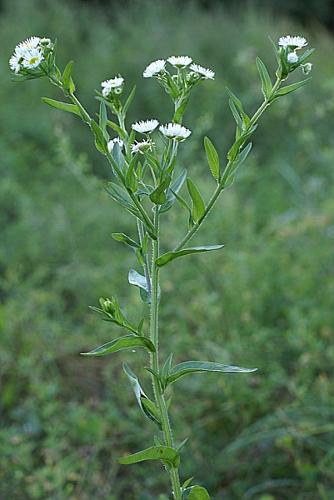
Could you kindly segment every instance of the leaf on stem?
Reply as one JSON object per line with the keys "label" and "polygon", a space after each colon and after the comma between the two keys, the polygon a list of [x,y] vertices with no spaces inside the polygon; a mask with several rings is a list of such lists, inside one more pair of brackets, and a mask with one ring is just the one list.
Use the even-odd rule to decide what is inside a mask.
{"label": "leaf on stem", "polygon": [[276,92],[274,98],[277,98],[290,93],[298,89],[303,86],[310,80],[311,80],[311,77],[298,82],[297,82],[281,88]]}
{"label": "leaf on stem", "polygon": [[203,216],[205,213],[205,204],[201,195],[198,189],[194,183],[190,178],[187,178],[187,185],[188,191],[192,201],[192,218],[195,223],[199,221]]}
{"label": "leaf on stem", "polygon": [[182,494],[182,500],[210,500],[210,497],[208,491],[204,488],[198,485],[196,485],[185,489]]}
{"label": "leaf on stem", "polygon": [[127,336],[120,337],[93,349],[92,351],[79,353],[82,354],[80,355],[93,357],[98,356],[103,356],[117,352],[126,349],[141,347],[146,348],[150,352],[155,352],[155,346],[147,337],[135,335],[125,335]]}
{"label": "leaf on stem", "polygon": [[159,209],[159,213],[163,213],[169,210],[173,205],[176,199],[176,197],[181,189],[186,179],[187,176],[187,172],[185,168],[181,173],[179,177],[175,180],[167,190],[166,201],[163,205],[161,205]]}
{"label": "leaf on stem", "polygon": [[167,198],[166,197],[165,190],[169,187],[171,180],[171,176],[169,175],[165,177],[165,178],[159,185],[149,196],[150,200],[154,203],[158,205],[162,205],[166,202]]}
{"label": "leaf on stem", "polygon": [[214,362],[192,361],[188,361],[177,364],[171,371],[168,377],[167,381],[170,385],[179,379],[184,376],[195,373],[212,372],[229,373],[248,373],[256,371],[258,369],[250,368],[245,368],[237,366],[230,365],[226,365],[219,363]]}
{"label": "leaf on stem", "polygon": [[161,255],[156,261],[156,265],[160,267],[177,258],[182,257],[189,254],[202,253],[211,251],[218,250],[224,247],[224,245],[213,245],[209,246],[202,246],[185,248],[181,250],[177,251],[171,251]]}
{"label": "leaf on stem", "polygon": [[75,86],[71,76],[73,67],[74,61],[69,61],[65,68],[63,73],[62,76],[62,81],[64,88],[72,94],[73,94],[75,90]]}
{"label": "leaf on stem", "polygon": [[92,119],[90,123],[91,130],[93,131],[95,139],[95,145],[99,152],[103,153],[101,154],[106,154],[107,149],[106,142],[103,131],[95,120]]}
{"label": "leaf on stem", "polygon": [[212,174],[216,181],[219,182],[220,178],[220,168],[219,157],[217,152],[213,144],[209,138],[205,136],[204,140],[204,144],[208,163]]}
{"label": "leaf on stem", "polygon": [[262,92],[266,100],[269,100],[272,90],[272,82],[267,69],[263,61],[258,57],[257,56],[256,62],[257,68],[260,76],[262,87]]}
{"label": "leaf on stem", "polygon": [[71,104],[45,97],[41,97],[42,101],[50,106],[63,111],[69,112],[81,117],[81,113],[79,107],[75,104]]}
{"label": "leaf on stem", "polygon": [[165,446],[154,446],[138,452],[124,457],[119,458],[118,461],[121,464],[125,464],[127,465],[149,460],[162,460],[168,463],[172,466],[176,467],[179,465],[180,461],[179,453],[174,448]]}
{"label": "leaf on stem", "polygon": [[[140,290],[140,296],[144,303],[149,304],[151,303],[151,294],[147,281],[146,277],[142,275],[135,270],[131,268],[128,275],[128,279],[129,283],[139,288]],[[158,295],[160,298],[160,288],[159,286]]]}
{"label": "leaf on stem", "polygon": [[161,420],[159,411],[155,404],[149,399],[143,390],[140,384],[137,376],[135,375],[127,364],[123,364],[123,369],[125,373],[129,380],[133,390],[138,404],[143,414],[148,418],[157,424],[161,427]]}
{"label": "leaf on stem", "polygon": [[117,241],[121,242],[131,247],[136,249],[141,248],[139,243],[138,243],[132,239],[124,233],[112,233],[112,235],[111,235],[114,240]]}

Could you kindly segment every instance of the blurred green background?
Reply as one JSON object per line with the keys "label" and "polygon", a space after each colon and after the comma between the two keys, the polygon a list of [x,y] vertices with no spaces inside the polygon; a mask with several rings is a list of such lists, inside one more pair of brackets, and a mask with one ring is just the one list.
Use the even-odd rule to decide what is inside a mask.
{"label": "blurred green background", "polygon": [[[140,78],[144,67],[152,60],[174,54],[189,54],[198,63],[216,70],[216,81],[206,83],[194,92],[184,123],[194,132],[182,147],[181,162],[199,182],[207,198],[214,187],[203,154],[202,139],[209,134],[224,158],[234,130],[227,102],[226,85],[241,96],[249,113],[255,110],[261,98],[255,60],[258,54],[273,71],[275,62],[268,36],[276,40],[281,34],[304,34],[315,48],[313,79],[308,86],[276,103],[263,118],[255,135],[253,152],[232,188],[223,195],[208,223],[196,239],[197,243],[226,243],[221,253],[177,261],[162,273],[163,285],[161,347],[166,354],[173,348],[177,360],[206,359],[260,368],[256,374],[235,376],[195,376],[179,383],[173,396],[172,413],[177,441],[191,436],[182,460],[183,480],[195,474],[196,482],[205,484],[215,500],[334,499],[333,379],[334,255],[334,103],[333,40],[302,2],[289,2],[295,17],[284,17],[284,11],[245,2],[233,9],[222,2],[133,1],[108,3],[24,0],[2,1],[0,24],[1,57],[0,62],[1,155],[0,338],[0,498],[63,500],[67,499],[152,500],[170,488],[164,471],[155,463],[118,467],[115,457],[147,445],[156,428],[142,419],[120,365],[125,359],[141,378],[148,393],[151,389],[143,368],[146,356],[140,352],[93,360],[81,358],[79,352],[107,341],[117,333],[88,310],[88,305],[95,305],[99,296],[116,294],[131,318],[139,319],[143,311],[136,289],[127,284],[127,270],[134,265],[134,255],[111,239],[113,230],[134,234],[133,221],[107,198],[102,182],[110,177],[110,170],[94,150],[90,134],[78,120],[43,105],[40,96],[61,97],[45,80],[15,84],[10,81],[8,59],[17,42],[33,34],[57,37],[59,66],[74,58],[78,95],[93,113],[98,107],[93,95],[100,81],[121,72],[130,88],[135,81],[138,85],[137,97],[130,111],[129,122],[154,116],[163,122],[171,118],[171,103],[156,82]],[[184,232],[186,222],[174,208],[164,223],[165,250]]]}

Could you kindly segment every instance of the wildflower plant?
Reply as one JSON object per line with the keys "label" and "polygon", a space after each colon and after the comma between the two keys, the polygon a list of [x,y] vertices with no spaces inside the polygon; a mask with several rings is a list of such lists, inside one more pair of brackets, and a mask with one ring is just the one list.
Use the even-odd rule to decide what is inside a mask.
{"label": "wildflower plant", "polygon": [[[67,102],[44,97],[43,101],[54,108],[74,114],[90,128],[98,151],[104,156],[110,167],[110,180],[105,188],[112,199],[135,218],[134,228],[137,234],[113,233],[113,238],[133,250],[138,270],[130,269],[128,282],[138,288],[140,299],[147,305],[148,317],[139,317],[135,323],[129,320],[115,297],[100,298],[98,306],[91,308],[104,320],[121,328],[125,334],[82,354],[87,357],[105,356],[125,349],[144,348],[150,357],[146,370],[151,379],[153,390],[150,396],[144,391],[138,378],[127,364],[123,365],[142,415],[150,420],[155,431],[152,446],[119,459],[120,464],[132,464],[148,460],[156,460],[163,464],[170,477],[173,499],[203,500],[211,498],[204,487],[192,484],[192,478],[185,480],[181,486],[179,473],[181,452],[188,441],[177,442],[173,434],[169,414],[169,400],[166,396],[170,387],[184,377],[195,373],[216,372],[222,374],[251,372],[256,369],[222,364],[222,360],[212,361],[190,360],[174,364],[172,353],[166,352],[162,357],[159,351],[159,302],[164,289],[160,284],[160,273],[175,260],[189,255],[220,250],[223,244],[187,246],[207,219],[219,196],[232,184],[238,169],[245,161],[252,148],[251,138],[262,115],[273,102],[303,86],[309,78],[287,85],[283,82],[299,67],[307,75],[312,69],[308,60],[314,49],[305,49],[308,42],[301,36],[284,36],[279,39],[278,45],[273,44],[277,62],[276,79],[274,83],[264,63],[258,57],[256,63],[260,78],[263,100],[252,116],[246,112],[240,99],[229,89],[229,105],[236,124],[235,139],[228,151],[226,165],[222,165],[215,147],[208,137],[203,140],[209,169],[216,185],[209,201],[205,202],[196,183],[191,179],[186,169],[179,171],[177,161],[179,147],[183,147],[192,132],[182,123],[192,90],[207,80],[214,80],[214,72],[193,62],[189,56],[173,56],[150,63],[143,72],[143,78],[153,78],[165,90],[174,105],[170,123],[160,124],[157,118],[140,120],[129,126],[126,122],[127,113],[135,94],[135,88],[125,97],[126,80],[119,74],[101,83],[101,88],[95,93],[100,105],[97,120],[90,115],[76,96],[76,87],[72,77],[73,61],[69,62],[62,72],[57,66],[55,56],[56,44],[48,38],[40,38],[35,36],[17,45],[9,63],[15,81],[46,77],[65,95]],[[188,226],[183,237],[174,247],[162,252],[160,246],[163,216],[170,210],[175,210],[177,206],[188,212]]]}

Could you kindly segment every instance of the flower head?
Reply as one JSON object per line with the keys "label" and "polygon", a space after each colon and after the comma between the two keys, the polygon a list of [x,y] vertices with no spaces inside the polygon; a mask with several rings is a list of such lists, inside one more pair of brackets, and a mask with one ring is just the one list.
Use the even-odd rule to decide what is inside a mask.
{"label": "flower head", "polygon": [[143,73],[143,77],[148,78],[152,77],[158,74],[164,70],[165,68],[166,61],[162,59],[153,62],[149,64],[146,68]]}
{"label": "flower head", "polygon": [[311,72],[312,68],[312,63],[308,63],[310,62],[306,63],[301,66],[302,68],[303,73],[306,75],[307,75]]}
{"label": "flower head", "polygon": [[112,154],[114,146],[117,144],[119,145],[120,149],[122,149],[124,145],[123,141],[118,137],[116,137],[108,142],[107,147],[110,154]]}
{"label": "flower head", "polygon": [[25,52],[26,50],[39,48],[40,40],[42,40],[38,37],[37,36],[33,36],[19,43],[16,47],[15,51],[19,53]]}
{"label": "flower head", "polygon": [[175,123],[169,123],[166,125],[161,125],[159,128],[160,132],[165,136],[170,139],[174,139],[180,142],[184,140],[188,137],[190,136],[191,132],[190,130],[183,126],[179,124]]}
{"label": "flower head", "polygon": [[206,79],[214,79],[215,74],[212,70],[208,69],[196,64],[191,64],[190,69],[194,72]]}
{"label": "flower head", "polygon": [[150,119],[150,120],[135,122],[137,123],[132,124],[132,129],[140,133],[149,133],[156,129],[156,128],[159,124],[158,120],[154,119]]}
{"label": "flower head", "polygon": [[297,54],[294,52],[292,52],[287,55],[287,60],[290,64],[294,64],[298,62],[299,59]]}
{"label": "flower head", "polygon": [[286,36],[280,37],[278,43],[279,46],[285,48],[289,47],[293,48],[300,49],[306,46],[307,45],[307,41],[304,37],[298,36],[292,36],[288,35]]}
{"label": "flower head", "polygon": [[139,152],[139,153],[143,154],[147,151],[149,151],[153,148],[154,144],[152,141],[148,140],[142,140],[144,141],[137,142],[133,144],[132,143],[131,150],[133,154],[135,154]]}
{"label": "flower head", "polygon": [[172,56],[167,59],[167,61],[173,66],[179,68],[184,68],[188,66],[192,63],[192,58],[191,58],[188,56]]}
{"label": "flower head", "polygon": [[102,91],[102,94],[104,97],[108,97],[114,88],[116,90],[121,88],[124,82],[124,78],[120,76],[101,82]]}
{"label": "flower head", "polygon": [[17,74],[21,70],[21,66],[20,61],[21,63],[22,58],[18,53],[14,52],[14,53],[9,60],[9,65],[12,71],[13,71]]}
{"label": "flower head", "polygon": [[31,48],[33,49],[26,49],[22,55],[22,65],[24,68],[31,69],[37,68],[40,65],[44,58],[42,53],[39,49],[35,48]]}

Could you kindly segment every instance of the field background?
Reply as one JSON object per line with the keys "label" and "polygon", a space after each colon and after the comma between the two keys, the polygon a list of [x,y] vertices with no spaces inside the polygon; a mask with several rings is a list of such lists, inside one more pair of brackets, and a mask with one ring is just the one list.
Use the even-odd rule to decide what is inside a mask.
{"label": "field background", "polygon": [[[78,120],[43,105],[40,96],[61,97],[45,80],[12,84],[7,61],[17,42],[33,34],[58,37],[58,64],[75,59],[74,75],[80,97],[92,113],[98,107],[93,95],[100,81],[121,72],[129,86],[138,83],[137,96],[129,115],[129,122],[153,116],[163,122],[171,118],[170,102],[156,82],[140,77],[145,66],[152,60],[174,54],[188,54],[201,64],[216,70],[216,81],[206,83],[194,92],[184,123],[194,132],[182,147],[181,159],[200,183],[206,198],[214,187],[204,158],[202,139],[209,134],[224,158],[234,132],[225,86],[232,88],[244,101],[246,109],[254,112],[261,98],[255,60],[258,54],[273,71],[275,62],[268,36],[276,40],[282,33],[304,34],[315,48],[313,79],[308,86],[276,103],[262,120],[254,138],[254,150],[233,187],[224,194],[196,243],[225,243],[223,252],[178,261],[162,273],[163,284],[161,348],[166,353],[173,348],[177,360],[206,359],[259,368],[257,374],[234,376],[194,376],[179,383],[173,397],[173,421],[178,441],[191,436],[182,460],[183,480],[195,474],[197,482],[205,484],[215,500],[333,499],[334,484],[333,388],[334,260],[334,93],[333,38],[320,21],[330,26],[330,2],[291,2],[272,13],[269,3],[240,2],[233,10],[223,2],[137,1],[112,3],[23,0],[2,1],[0,22],[0,111],[1,115],[0,250],[0,497],[4,499],[153,500],[169,490],[166,476],[157,463],[118,467],[115,457],[145,447],[155,429],[141,417],[120,365],[125,359],[143,379],[145,356],[140,352],[93,360],[81,358],[79,352],[107,341],[117,333],[88,310],[100,296],[116,294],[131,318],[139,318],[143,310],[135,289],[127,284],[127,270],[134,265],[133,254],[112,240],[111,231],[134,232],[132,220],[107,198],[102,186],[112,173],[94,150],[90,134]],[[164,225],[165,249],[181,235],[187,222],[171,211]]]}

